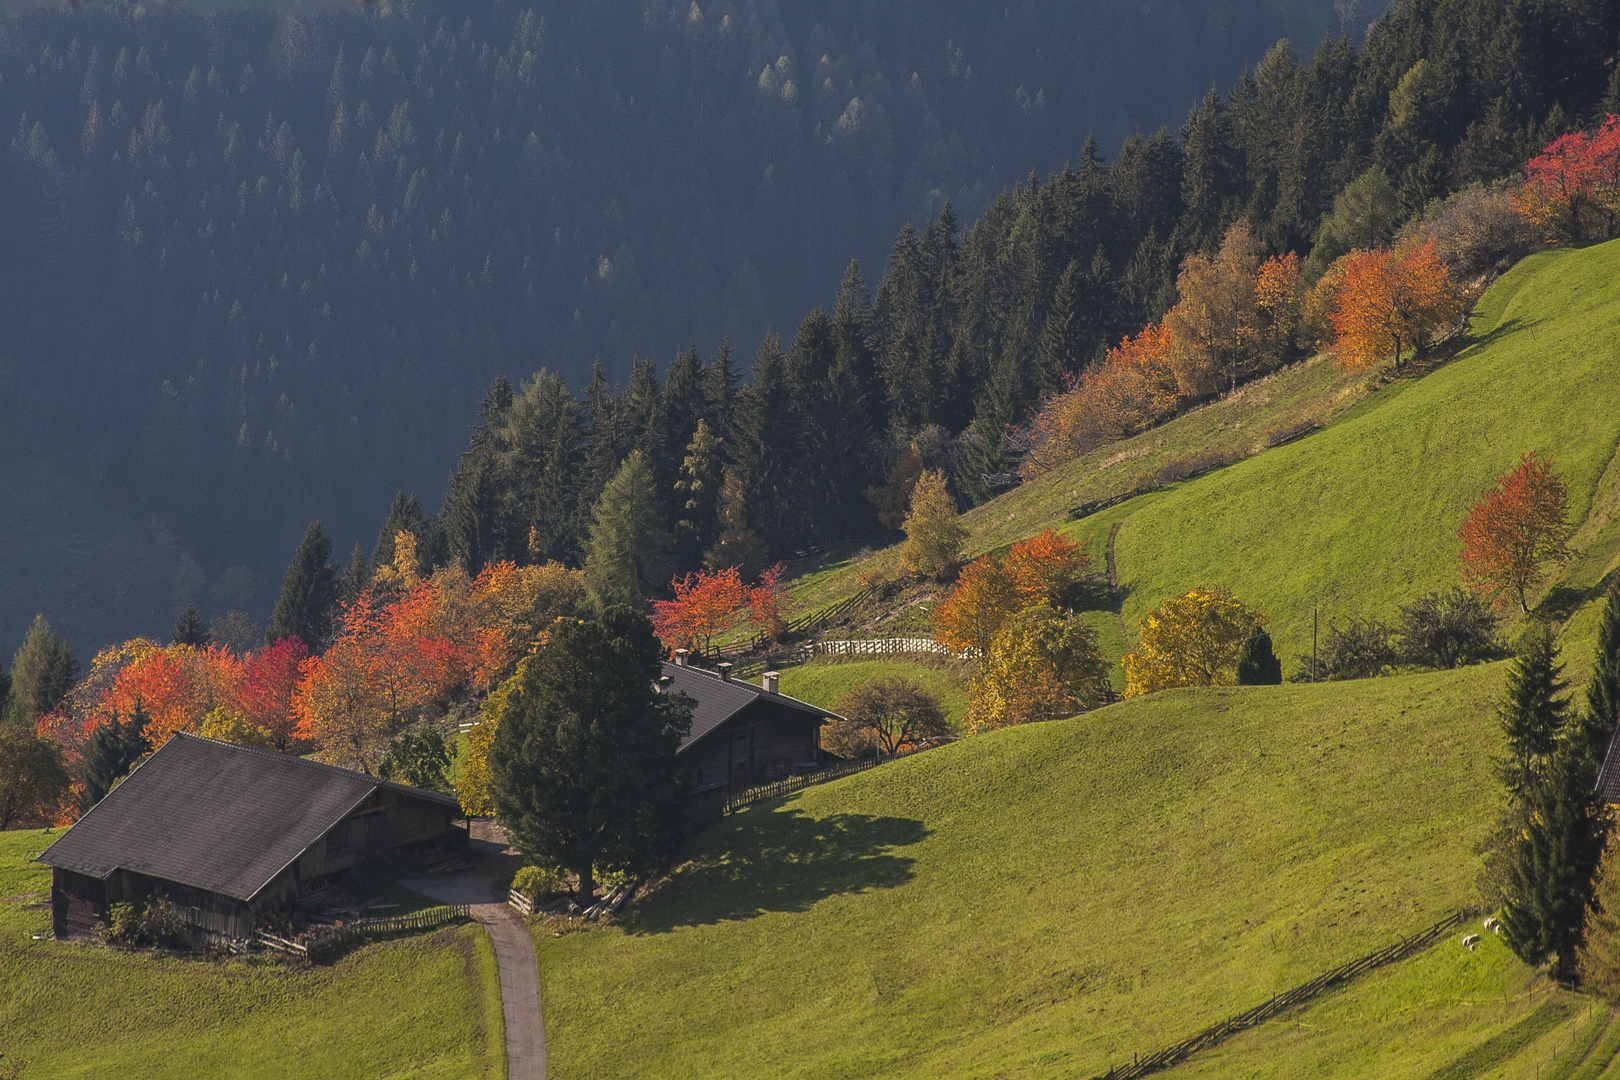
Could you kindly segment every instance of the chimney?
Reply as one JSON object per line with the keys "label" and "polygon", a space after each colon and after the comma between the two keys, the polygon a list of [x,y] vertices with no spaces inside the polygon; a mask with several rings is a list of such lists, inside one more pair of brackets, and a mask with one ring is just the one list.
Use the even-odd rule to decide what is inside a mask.
{"label": "chimney", "polygon": [[732,664],[729,662],[722,662],[717,665],[722,681],[731,681],[731,676]]}
{"label": "chimney", "polygon": [[688,660],[690,653],[689,649],[682,648],[674,650],[674,662],[676,666],[684,667],[687,666]]}
{"label": "chimney", "polygon": [[779,679],[779,673],[775,671],[768,671],[763,673],[762,680],[762,686],[766,692],[774,694],[778,693]]}

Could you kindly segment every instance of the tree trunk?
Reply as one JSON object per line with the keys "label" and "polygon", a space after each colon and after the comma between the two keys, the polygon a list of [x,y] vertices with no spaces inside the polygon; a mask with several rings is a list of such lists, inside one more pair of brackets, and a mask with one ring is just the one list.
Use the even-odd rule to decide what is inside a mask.
{"label": "tree trunk", "polygon": [[593,899],[595,890],[594,869],[591,865],[587,864],[584,868],[577,871],[578,879],[578,885],[576,901],[581,907],[588,906]]}

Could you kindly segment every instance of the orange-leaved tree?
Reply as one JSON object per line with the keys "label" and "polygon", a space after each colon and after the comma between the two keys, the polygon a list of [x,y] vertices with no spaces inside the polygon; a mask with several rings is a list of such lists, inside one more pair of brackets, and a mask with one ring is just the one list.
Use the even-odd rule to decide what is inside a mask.
{"label": "orange-leaved tree", "polygon": [[988,653],[993,638],[1009,617],[1033,605],[1044,604],[1056,608],[1073,604],[1075,588],[1089,569],[1090,559],[1079,547],[1049,528],[1013,545],[1003,556],[987,555],[962,569],[956,586],[930,617],[935,639],[953,650]]}
{"label": "orange-leaved tree", "polygon": [[779,639],[787,630],[787,597],[785,564],[778,562],[760,572],[757,583],[747,589],[747,601],[750,624],[773,640]]}
{"label": "orange-leaved tree", "polygon": [[712,572],[698,571],[671,580],[674,599],[654,602],[652,620],[656,634],[667,648],[696,647],[705,652],[710,649],[713,637],[732,627],[738,620],[749,597],[737,566]]}
{"label": "orange-leaved tree", "polygon": [[1527,592],[1543,575],[1545,564],[1565,557],[1570,526],[1567,520],[1568,487],[1554,470],[1552,460],[1533,452],[1521,458],[1519,466],[1501,478],[1474,504],[1459,530],[1464,576],[1469,585],[1503,607],[1516,600],[1522,613],[1527,611]]}
{"label": "orange-leaved tree", "polygon": [[1355,251],[1345,256],[1330,318],[1335,334],[1335,351],[1341,364],[1351,370],[1369,367],[1387,355],[1399,363],[1402,351],[1409,346],[1421,351],[1437,331],[1461,318],[1465,296],[1437,255],[1432,239],[1387,250]]}
{"label": "orange-leaved tree", "polygon": [[1557,137],[1525,166],[1526,180],[1515,201],[1519,211],[1536,224],[1556,229],[1579,241],[1593,231],[1605,236],[1613,235],[1620,212],[1620,116],[1610,114],[1596,132],[1576,132]]}

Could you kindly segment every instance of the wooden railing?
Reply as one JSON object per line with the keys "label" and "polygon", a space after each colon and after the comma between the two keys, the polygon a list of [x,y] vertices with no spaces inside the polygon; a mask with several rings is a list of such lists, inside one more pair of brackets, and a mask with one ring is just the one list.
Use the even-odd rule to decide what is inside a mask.
{"label": "wooden railing", "polygon": [[1264,1003],[1128,1065],[1113,1067],[1093,1080],[1133,1080],[1178,1064],[1197,1052],[1214,1046],[1240,1032],[1258,1025],[1267,1019],[1332,987],[1348,981],[1375,968],[1406,958],[1429,947],[1469,916],[1460,910],[1412,936],[1325,973]]}
{"label": "wooden railing", "polygon": [[328,958],[366,940],[372,940],[393,934],[431,929],[470,918],[470,908],[466,905],[453,905],[426,909],[412,914],[359,920],[318,932],[304,946],[260,931],[257,936],[262,942],[270,947],[316,960]]}

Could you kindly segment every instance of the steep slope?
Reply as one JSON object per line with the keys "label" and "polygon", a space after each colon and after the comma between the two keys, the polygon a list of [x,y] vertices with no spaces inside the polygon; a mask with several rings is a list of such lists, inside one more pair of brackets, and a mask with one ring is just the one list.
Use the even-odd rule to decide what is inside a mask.
{"label": "steep slope", "polygon": [[[579,1078],[650,1076],[1084,1076],[1153,1049],[1420,927],[1473,898],[1477,843],[1497,798],[1490,774],[1499,665],[1448,673],[1345,684],[1159,694],[1074,719],[986,734],[731,818],[700,838],[691,859],[621,927],[557,938],[538,932],[550,1041],[560,1074]],[[1444,1061],[1444,1042],[1416,1059]]]}

